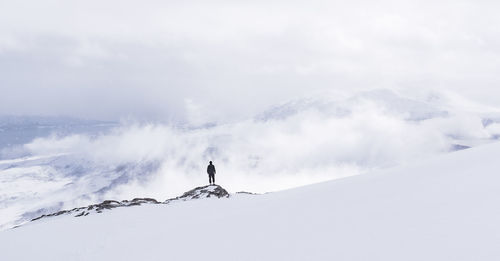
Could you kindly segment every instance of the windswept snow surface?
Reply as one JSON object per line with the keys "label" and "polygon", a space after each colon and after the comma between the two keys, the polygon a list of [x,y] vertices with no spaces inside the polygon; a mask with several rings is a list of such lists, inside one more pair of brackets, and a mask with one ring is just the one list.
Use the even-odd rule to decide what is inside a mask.
{"label": "windswept snow surface", "polygon": [[236,195],[227,199],[205,199],[169,205],[154,205],[119,209],[98,215],[79,218],[69,217],[58,217],[31,223],[22,227],[0,232],[1,260],[236,260],[382,260],[386,261],[417,260],[500,260],[500,179],[499,142],[445,155],[412,165],[264,195]]}

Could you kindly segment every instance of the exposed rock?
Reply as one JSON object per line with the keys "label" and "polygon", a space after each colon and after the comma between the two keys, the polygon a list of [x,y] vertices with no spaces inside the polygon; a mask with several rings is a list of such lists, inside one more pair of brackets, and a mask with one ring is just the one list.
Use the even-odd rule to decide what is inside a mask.
{"label": "exposed rock", "polygon": [[203,198],[209,198],[213,197],[220,198],[226,198],[230,196],[228,192],[225,189],[218,185],[208,185],[206,186],[198,187],[189,191],[184,193],[182,196],[167,200],[165,203],[176,200],[187,200]]}
{"label": "exposed rock", "polygon": [[64,215],[73,215],[76,217],[86,216],[92,213],[101,213],[105,210],[109,210],[114,208],[123,207],[138,206],[144,204],[167,204],[176,201],[184,201],[203,198],[228,198],[230,195],[225,189],[218,185],[210,185],[206,186],[198,187],[185,193],[181,196],[161,202],[151,198],[135,198],[131,200],[115,201],[117,200],[106,200],[101,203],[83,207],[76,208],[69,210],[63,210],[55,213],[43,215],[33,219],[30,221],[35,221],[43,218]]}
{"label": "exposed rock", "polygon": [[240,194],[255,195],[259,195],[256,193],[249,192],[243,191],[239,191],[241,192],[236,192],[236,194]]}

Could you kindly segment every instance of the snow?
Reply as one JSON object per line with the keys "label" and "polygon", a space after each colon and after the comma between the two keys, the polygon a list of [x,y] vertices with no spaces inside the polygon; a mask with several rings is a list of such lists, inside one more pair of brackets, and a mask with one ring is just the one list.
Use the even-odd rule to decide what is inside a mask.
{"label": "snow", "polygon": [[1,149],[8,147],[13,147],[27,143],[36,138],[47,137],[55,133],[59,135],[66,135],[78,133],[84,133],[94,135],[106,131],[115,126],[117,126],[118,123],[93,120],[87,120],[68,117],[27,116],[16,116],[0,115],[0,160],[2,157]]}
{"label": "snow", "polygon": [[500,207],[498,203],[500,196],[499,156],[500,142],[439,156],[419,163],[323,183],[262,195],[250,195],[236,194],[229,198],[192,200],[169,205],[147,205],[130,208],[121,208],[101,214],[78,218],[63,216],[39,221],[0,233],[1,260],[251,260],[456,260],[500,260]]}
{"label": "snow", "polygon": [[221,167],[222,175],[217,177],[217,182],[222,182],[232,191],[270,192],[364,173],[377,169],[390,167],[452,151],[498,141],[500,132],[498,111],[486,108],[475,111],[467,111],[447,100],[448,96],[437,94],[431,97],[408,97],[400,93],[383,89],[364,92],[346,97],[313,94],[310,98],[296,100],[271,108],[260,115],[239,121],[205,125],[196,128],[171,126],[163,124],[122,124],[54,117],[0,117],[0,159],[0,231],[19,225],[41,215],[97,203],[111,199],[119,201],[139,197],[163,199],[174,197],[207,180],[205,173],[208,160],[214,160],[217,167]]}
{"label": "snow", "polygon": [[344,117],[352,114],[356,107],[364,103],[371,103],[378,106],[388,113],[403,116],[404,120],[411,121],[421,121],[434,118],[445,118],[449,116],[450,112],[444,109],[442,105],[438,106],[425,101],[421,101],[405,98],[388,89],[376,89],[369,91],[361,92],[345,100],[338,101],[334,98],[325,95],[303,99],[294,100],[286,103],[275,106],[263,112],[254,118],[259,121],[282,120],[308,110],[314,110],[331,116]]}

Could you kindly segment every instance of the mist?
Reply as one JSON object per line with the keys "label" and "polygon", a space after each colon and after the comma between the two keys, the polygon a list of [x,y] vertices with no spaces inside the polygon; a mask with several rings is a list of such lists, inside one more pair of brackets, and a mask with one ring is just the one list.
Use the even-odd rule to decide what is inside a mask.
{"label": "mist", "polygon": [[47,136],[47,128],[42,136],[0,142],[15,145],[0,148],[0,207],[3,211],[0,226],[10,220],[24,221],[42,214],[112,199],[122,200],[137,197],[168,198],[207,182],[206,164],[213,160],[217,169],[216,181],[230,191],[270,192],[350,176],[399,165],[496,141],[500,138],[500,75],[499,1],[413,1],[246,1],[141,1],[101,1],[25,0],[19,1],[0,1],[0,115],[66,116],[60,119],[100,120],[110,124],[88,132],[59,129]]}
{"label": "mist", "polygon": [[500,103],[498,70],[500,66],[498,17],[495,11],[500,7],[496,1],[319,1],[275,1],[271,3],[260,1],[217,1],[209,3],[201,1],[144,1],[139,5],[134,1],[89,1],[81,2],[52,0],[48,1],[1,1],[0,10],[0,114],[28,115],[64,115],[90,119],[113,120],[129,119],[160,122],[189,122],[189,104],[202,108],[204,122],[223,122],[244,120],[272,105],[301,96],[328,91],[351,94],[362,90],[385,88],[411,92],[421,89],[448,90],[491,107]]}
{"label": "mist", "polygon": [[54,180],[65,179],[72,180],[62,189],[68,191],[75,200],[96,201],[108,198],[118,199],[148,196],[158,198],[172,197],[198,184],[207,183],[206,166],[209,161],[213,161],[217,168],[217,182],[232,191],[268,192],[360,174],[370,170],[390,167],[453,151],[454,146],[474,146],[500,138],[499,126],[500,110],[493,108],[483,112],[467,110],[450,97],[431,95],[430,101],[421,101],[409,99],[387,90],[374,90],[339,100],[325,95],[296,100],[275,106],[251,118],[238,122],[196,127],[160,124],[126,123],[98,135],[60,135],[56,133],[46,138],[37,138],[31,142],[3,152],[3,157],[8,158],[9,153],[19,156],[50,159],[35,164],[50,173]]}

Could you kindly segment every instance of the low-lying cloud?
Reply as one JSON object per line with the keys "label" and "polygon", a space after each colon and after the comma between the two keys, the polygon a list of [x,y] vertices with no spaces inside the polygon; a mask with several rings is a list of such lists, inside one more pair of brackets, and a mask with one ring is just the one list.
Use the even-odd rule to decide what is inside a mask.
{"label": "low-lying cloud", "polygon": [[[79,134],[62,136],[55,134],[49,137],[36,139],[12,151],[16,155],[29,156],[2,164],[3,204],[15,216],[24,213],[24,218],[29,219],[41,213],[88,204],[106,199],[130,199],[136,197],[150,197],[165,199],[176,195],[193,187],[207,183],[206,166],[209,160],[214,161],[217,168],[216,181],[232,192],[241,191],[263,192],[274,191],[317,182],[360,174],[371,170],[409,163],[459,148],[490,142],[500,137],[498,110],[480,112],[460,109],[446,97],[431,95],[428,100],[422,101],[407,99],[385,89],[361,94],[342,100],[333,99],[326,96],[298,100],[276,106],[251,119],[231,123],[208,125],[201,127],[183,127],[160,124],[128,123],[96,135]],[[24,182],[28,184],[21,189],[16,182]]]}
{"label": "low-lying cloud", "polygon": [[[324,180],[358,174],[369,169],[390,166],[449,151],[454,143],[491,139],[496,134],[497,124],[485,125],[480,115],[462,112],[447,112],[435,107],[435,112],[412,107],[412,111],[398,111],[393,107],[389,112],[386,106],[373,98],[362,98],[334,104],[312,103],[298,111],[287,114],[274,107],[282,117],[272,114],[267,118],[255,118],[244,121],[199,128],[182,128],[159,124],[133,124],[119,127],[96,137],[78,135],[37,139],[23,147],[32,155],[67,155],[64,157],[82,159],[86,164],[90,164],[92,172],[111,171],[135,167],[139,165],[149,165],[151,169],[137,169],[127,174],[127,184],[136,182],[144,187],[143,193],[164,197],[178,193],[196,184],[202,184],[206,181],[205,168],[208,161],[213,160],[218,168],[217,181],[234,191],[248,190],[261,192],[286,188]],[[420,119],[427,114],[429,119]],[[401,98],[401,103],[408,101]]]}

